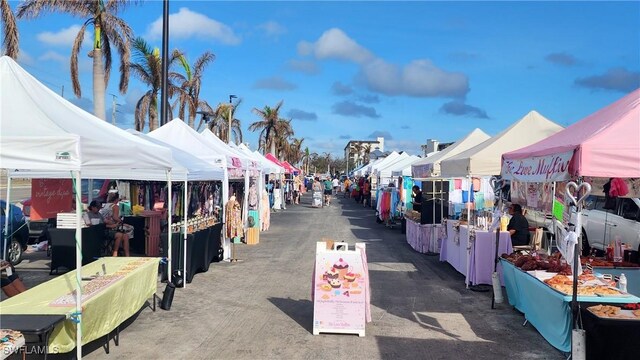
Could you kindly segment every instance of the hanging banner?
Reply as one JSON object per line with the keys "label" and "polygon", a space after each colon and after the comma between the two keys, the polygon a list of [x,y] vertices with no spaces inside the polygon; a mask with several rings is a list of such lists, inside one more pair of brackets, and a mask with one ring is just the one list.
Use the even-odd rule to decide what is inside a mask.
{"label": "hanging banner", "polygon": [[42,219],[55,218],[59,212],[72,212],[74,202],[72,188],[73,190],[73,181],[70,179],[33,179],[31,193],[31,212],[30,216],[31,220],[38,220]]}
{"label": "hanging banner", "polygon": [[566,181],[570,179],[568,171],[569,167],[569,163],[573,155],[573,151],[563,153],[538,157],[534,157],[522,159],[503,159],[501,173],[502,177],[508,180],[516,180],[524,182],[543,182]]}

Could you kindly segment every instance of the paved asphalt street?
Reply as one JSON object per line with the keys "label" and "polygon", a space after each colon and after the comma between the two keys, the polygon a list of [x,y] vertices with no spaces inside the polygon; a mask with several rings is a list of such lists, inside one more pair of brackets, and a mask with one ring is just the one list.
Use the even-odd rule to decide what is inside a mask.
{"label": "paved asphalt street", "polygon": [[[427,256],[411,250],[399,228],[389,229],[375,222],[374,211],[359,206],[351,199],[338,199],[329,207],[319,209],[310,207],[311,195],[305,194],[301,205],[290,205],[287,210],[272,214],[271,230],[261,233],[259,245],[238,245],[238,256],[243,262],[213,264],[208,272],[195,275],[193,282],[184,289],[177,289],[171,311],[144,309],[122,327],[119,347],[112,343],[109,356],[98,344],[89,344],[85,352],[88,359],[402,359],[564,359],[563,355],[547,343],[531,325],[522,326],[525,317],[504,303],[495,310],[490,309],[490,293],[475,292],[465,289],[463,276],[446,263],[439,262],[437,256]],[[312,335],[313,305],[310,299],[312,271],[315,257],[315,243],[323,238],[329,238],[350,243],[366,242],[369,263],[373,321],[366,326],[366,336],[324,334],[317,336]],[[48,278],[48,259],[40,253],[32,253],[18,269],[29,287]],[[164,288],[164,284],[159,284],[158,295]]]}

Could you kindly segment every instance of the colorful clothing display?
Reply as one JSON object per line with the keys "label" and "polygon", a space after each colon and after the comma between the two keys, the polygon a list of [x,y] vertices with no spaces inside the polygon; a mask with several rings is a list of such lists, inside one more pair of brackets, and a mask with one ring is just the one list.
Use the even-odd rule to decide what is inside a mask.
{"label": "colorful clothing display", "polygon": [[226,234],[226,238],[232,238],[239,237],[243,236],[243,226],[242,219],[241,206],[233,195],[229,200],[226,205],[225,212]]}
{"label": "colorful clothing display", "polygon": [[384,221],[398,217],[399,192],[397,188],[388,188],[379,189],[377,193],[377,209],[380,219]]}

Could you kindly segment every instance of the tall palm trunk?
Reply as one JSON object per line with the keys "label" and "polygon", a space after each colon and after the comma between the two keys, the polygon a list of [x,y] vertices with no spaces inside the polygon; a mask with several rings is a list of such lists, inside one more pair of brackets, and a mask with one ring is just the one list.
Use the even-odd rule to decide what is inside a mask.
{"label": "tall palm trunk", "polygon": [[158,126],[158,108],[157,93],[155,93],[151,100],[151,102],[149,110],[149,131],[157,130]]}
{"label": "tall palm trunk", "polygon": [[272,140],[270,146],[270,152],[275,156],[277,156],[276,152],[275,148],[276,150],[275,143],[275,139],[272,138]]}
{"label": "tall palm trunk", "polygon": [[101,30],[100,26],[96,25],[94,34],[94,48],[92,53],[93,63],[93,91],[94,115],[106,121],[105,96],[105,90],[106,88],[103,59],[101,45]]}

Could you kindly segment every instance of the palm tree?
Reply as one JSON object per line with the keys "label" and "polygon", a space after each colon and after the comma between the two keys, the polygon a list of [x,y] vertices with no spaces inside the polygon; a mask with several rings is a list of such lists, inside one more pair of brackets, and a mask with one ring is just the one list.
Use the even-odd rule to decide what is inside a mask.
{"label": "palm tree", "polygon": [[274,141],[276,145],[276,150],[278,159],[284,160],[286,155],[290,153],[291,151],[290,137],[294,135],[293,129],[291,125],[291,119],[288,120],[284,119],[279,119],[276,124],[274,134]]}
{"label": "palm tree", "polygon": [[363,147],[363,158],[366,164],[370,162],[369,156],[370,156],[371,149],[371,145],[369,144],[364,144]]}
{"label": "palm tree", "polygon": [[127,23],[115,15],[118,11],[123,9],[131,1],[123,0],[79,0],[71,1],[49,0],[27,0],[18,7],[17,18],[35,18],[45,12],[62,12],[78,17],[87,18],[77,34],[71,53],[70,70],[74,94],[81,99],[81,92],[78,68],[78,55],[88,26],[93,25],[94,34],[93,49],[89,55],[93,60],[93,91],[94,115],[106,121],[105,104],[105,90],[109,80],[112,62],[112,45],[117,49],[120,59],[120,75],[119,90],[123,95],[128,90],[129,72],[130,44],[133,32]]}
{"label": "palm tree", "polygon": [[[129,64],[129,67],[135,77],[136,77],[150,88],[139,100],[136,105],[135,114],[135,129],[138,131],[143,131],[148,120],[150,132],[158,128],[158,95],[161,88],[162,70],[162,61],[158,48],[152,49],[143,38],[139,37],[134,40],[132,44],[135,62]],[[170,67],[182,54],[179,51],[174,50],[169,62]],[[179,90],[170,81],[168,84],[168,93],[170,97]],[[170,106],[168,111],[171,112]]]}
{"label": "palm tree", "polygon": [[249,131],[260,131],[259,139],[264,139],[262,150],[265,151],[267,146],[270,148],[270,152],[275,156],[276,148],[276,141],[274,140],[276,136],[276,126],[280,118],[278,113],[283,104],[282,100],[273,108],[266,106],[262,109],[254,108],[252,111],[262,119],[253,123],[249,127]]}
{"label": "palm tree", "polygon": [[4,36],[2,43],[2,53],[16,60],[19,52],[19,36],[15,17],[7,0],[0,0],[0,19],[2,22],[2,28]]}
{"label": "palm tree", "polygon": [[288,161],[292,164],[298,164],[302,159],[304,154],[302,151],[302,145],[304,141],[304,138],[293,138],[290,144],[289,149],[290,150],[288,154],[287,153]]}
{"label": "palm tree", "polygon": [[239,99],[235,104],[224,103],[220,103],[213,113],[213,117],[208,125],[209,129],[223,141],[228,144],[228,136],[229,118],[231,115],[231,129],[234,143],[238,144],[243,141],[243,137],[240,120],[235,118],[235,113],[237,108],[243,100]]}
{"label": "palm tree", "polygon": [[355,165],[357,168],[360,164],[362,148],[362,144],[358,142],[356,142],[356,143],[352,145],[353,150],[354,150],[355,155],[354,157]]}
{"label": "palm tree", "polygon": [[301,156],[301,159],[299,159],[303,162],[304,166],[305,174],[308,174],[309,172],[309,167],[310,155],[311,155],[308,147],[305,147],[304,151]]}
{"label": "palm tree", "polygon": [[215,59],[215,55],[208,50],[196,60],[191,67],[184,55],[180,57],[180,63],[185,73],[184,75],[180,74],[176,74],[173,78],[180,85],[181,91],[176,103],[179,103],[179,110],[178,115],[181,119],[185,120],[185,110],[188,111],[188,125],[193,128],[195,124],[196,113],[199,110],[207,112],[212,112],[211,106],[205,101],[199,98],[201,87],[203,74],[205,67]]}

